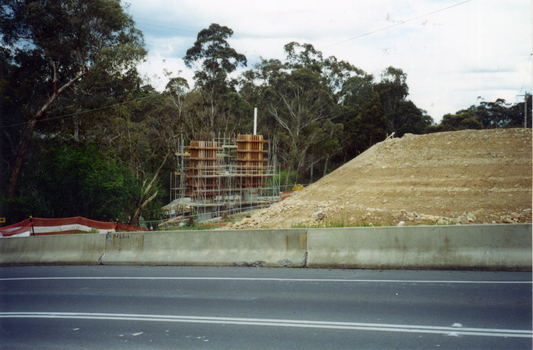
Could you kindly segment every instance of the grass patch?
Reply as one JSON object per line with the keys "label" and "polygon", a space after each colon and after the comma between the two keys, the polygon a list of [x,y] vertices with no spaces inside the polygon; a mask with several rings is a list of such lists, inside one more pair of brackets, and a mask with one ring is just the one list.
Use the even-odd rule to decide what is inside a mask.
{"label": "grass patch", "polygon": [[78,229],[80,228],[78,226],[73,233],[76,234],[84,234],[99,233],[99,230],[96,228],[92,228],[88,231],[83,231]]}
{"label": "grass patch", "polygon": [[183,225],[170,226],[163,229],[159,229],[159,230],[164,231],[178,231],[187,230],[185,231],[192,230],[213,230],[218,229],[230,223],[226,222],[220,221],[222,222],[200,223],[187,223]]}
{"label": "grass patch", "polygon": [[337,221],[333,221],[325,220],[327,221],[312,223],[314,224],[305,224],[301,223],[297,224],[292,224],[290,228],[332,228],[353,227],[376,227],[383,226],[379,224],[359,223],[348,224],[343,220]]}

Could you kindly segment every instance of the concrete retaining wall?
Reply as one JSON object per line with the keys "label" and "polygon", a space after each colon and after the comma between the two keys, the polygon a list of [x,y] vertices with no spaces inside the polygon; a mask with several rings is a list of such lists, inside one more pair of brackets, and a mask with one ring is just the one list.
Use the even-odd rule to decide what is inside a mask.
{"label": "concrete retaining wall", "polygon": [[532,265],[532,224],[515,224],[510,225],[415,226],[399,227],[313,229],[308,229],[308,257],[307,268],[357,268],[380,269],[466,269],[524,270],[531,271]]}
{"label": "concrete retaining wall", "polygon": [[306,252],[306,229],[287,229],[285,230],[239,230],[217,231],[190,231],[127,233],[108,233],[106,240],[106,251],[101,261],[105,264],[173,265],[222,266],[235,266],[304,267]]}
{"label": "concrete retaining wall", "polygon": [[358,228],[254,230],[148,232],[41,236],[0,239],[0,265],[47,264],[90,264],[240,266],[395,269],[460,269],[521,270],[532,271],[532,224],[527,224],[501,225],[425,226]]}
{"label": "concrete retaining wall", "polygon": [[4,238],[0,239],[0,265],[48,264],[98,264],[101,257],[105,249],[105,234],[71,234],[69,235],[58,235]]}

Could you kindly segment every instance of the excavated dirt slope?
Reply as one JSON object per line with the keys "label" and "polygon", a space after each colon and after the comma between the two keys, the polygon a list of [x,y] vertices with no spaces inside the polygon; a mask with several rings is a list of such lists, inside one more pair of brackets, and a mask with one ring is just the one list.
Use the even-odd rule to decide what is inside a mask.
{"label": "excavated dirt slope", "polygon": [[378,225],[449,224],[531,222],[532,190],[532,150],[531,129],[498,129],[490,130],[449,132],[423,135],[408,134],[398,139],[392,139],[379,143],[327,176],[285,201],[278,203],[226,228],[286,228],[298,225],[315,225],[327,221],[334,223],[342,222],[346,225],[369,224]]}

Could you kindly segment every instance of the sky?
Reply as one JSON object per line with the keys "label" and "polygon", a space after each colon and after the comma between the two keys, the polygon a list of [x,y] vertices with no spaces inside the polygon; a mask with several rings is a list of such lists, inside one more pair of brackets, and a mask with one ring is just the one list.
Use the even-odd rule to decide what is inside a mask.
{"label": "sky", "polygon": [[311,44],[326,57],[334,56],[339,60],[344,60],[372,75],[378,82],[382,72],[389,66],[402,69],[407,75],[409,94],[407,98],[438,122],[448,113],[453,113],[484,101],[489,102],[501,98],[512,104],[523,101],[525,92],[531,93],[532,79],[532,0],[522,0],[298,0],[236,0],[214,1],[190,0],[126,0],[129,5],[128,11],[144,35],[148,55],[147,60],[137,68],[152,86],[161,91],[169,80],[164,71],[186,78],[192,87],[194,70],[187,68],[183,61],[186,51],[194,45],[198,32],[214,23],[231,28],[235,34],[227,41],[231,47],[247,57],[248,65],[245,69],[251,69],[261,58],[284,60],[283,46],[293,41]]}

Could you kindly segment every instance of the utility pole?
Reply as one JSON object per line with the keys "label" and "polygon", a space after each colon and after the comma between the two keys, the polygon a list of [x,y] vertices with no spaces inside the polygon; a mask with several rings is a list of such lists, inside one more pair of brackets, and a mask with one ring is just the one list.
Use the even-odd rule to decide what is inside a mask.
{"label": "utility pole", "polygon": [[525,112],[524,121],[524,128],[527,128],[527,96],[529,95],[525,94],[523,95],[517,95],[517,97],[525,96],[524,97],[524,108]]}

